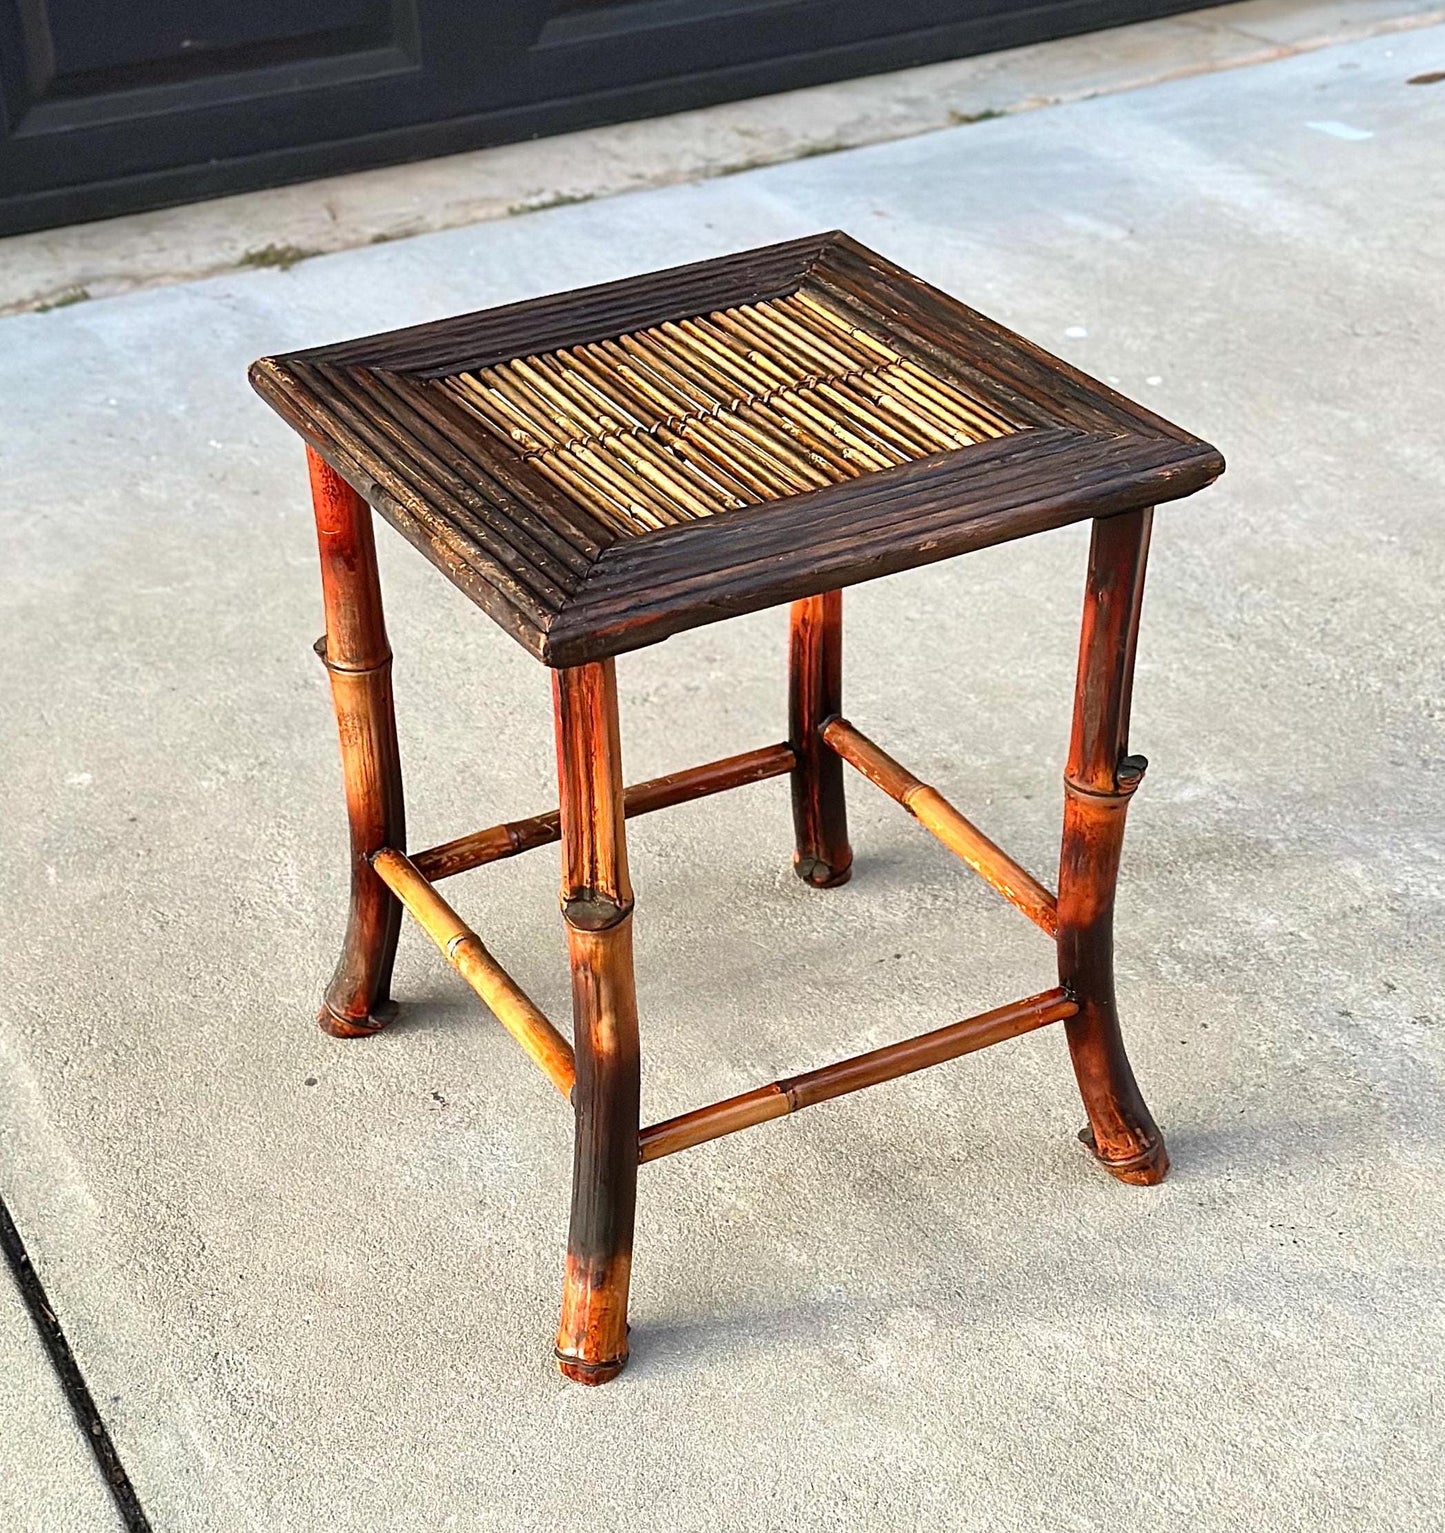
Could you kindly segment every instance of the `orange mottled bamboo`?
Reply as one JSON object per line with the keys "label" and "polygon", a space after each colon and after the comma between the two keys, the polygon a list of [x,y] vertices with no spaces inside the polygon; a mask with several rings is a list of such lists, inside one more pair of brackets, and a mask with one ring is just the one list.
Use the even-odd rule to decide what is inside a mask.
{"label": "orange mottled bamboo", "polygon": [[790,742],[797,757],[791,778],[795,848],[793,862],[797,876],[817,888],[831,888],[845,883],[851,874],[852,852],[848,837],[842,762],[822,741],[821,730],[827,719],[842,711],[842,592],[836,590],[792,603],[790,620],[789,713]]}
{"label": "orange mottled bamboo", "polygon": [[1078,1004],[1062,989],[1054,989],[927,1033],[804,1073],[647,1127],[640,1136],[641,1160],[648,1162],[736,1131],[877,1084],[930,1067],[1074,1015]]}
{"label": "orange mottled bamboo", "polygon": [[385,629],[369,505],[309,447],[308,462],[319,548],[327,633],[317,647],[329,674],[338,726],[350,830],[351,886],[349,916],[342,952],[319,1013],[320,1026],[337,1037],[373,1034],[395,1017],[389,991],[402,907],[371,866],[370,856],[383,847],[405,847],[405,827],[402,782],[391,686],[391,654]]}
{"label": "orange mottled bamboo", "polygon": [[1071,1055],[1090,1124],[1082,1136],[1103,1165],[1121,1181],[1144,1185],[1160,1182],[1169,1168],[1165,1144],[1139,1089],[1124,1046],[1115,999],[1113,925],[1116,884],[1128,805],[1148,763],[1127,754],[1130,698],[1152,512],[1143,510],[1095,520],[1087,576],[1071,744],[1065,774],[1065,815],[1059,879],[1057,939],[1060,981],[1079,1001],[1079,1012],[1065,1024]]}
{"label": "orange mottled bamboo", "polygon": [[373,859],[374,868],[436,945],[533,1061],[538,1064],[564,1098],[570,1098],[575,1080],[573,1048],[503,968],[478,937],[422,875],[411,860],[395,849],[382,849]]}
{"label": "orange mottled bamboo", "polygon": [[628,1357],[627,1318],[638,1159],[640,1064],[631,931],[632,901],[625,842],[618,716],[614,662],[605,660],[554,673],[562,843],[562,904],[571,961],[576,1062],[574,1172],[564,1294],[555,1355],[563,1375],[583,1384],[601,1384],[622,1371]]}
{"label": "orange mottled bamboo", "polygon": [[932,787],[924,783],[843,718],[833,718],[823,728],[823,739],[835,752],[906,809],[918,822],[1049,935],[1055,935],[1056,903],[1053,895],[958,811]]}

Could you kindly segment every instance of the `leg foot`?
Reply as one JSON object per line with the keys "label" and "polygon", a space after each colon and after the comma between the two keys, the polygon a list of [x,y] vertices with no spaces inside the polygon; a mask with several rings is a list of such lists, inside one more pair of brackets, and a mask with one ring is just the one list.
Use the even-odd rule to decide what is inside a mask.
{"label": "leg foot", "polygon": [[1170,1166],[1169,1156],[1162,1135],[1131,1156],[1121,1159],[1115,1159],[1099,1154],[1092,1128],[1087,1125],[1079,1131],[1078,1138],[1091,1152],[1100,1165],[1118,1180],[1131,1185],[1148,1186],[1157,1185],[1165,1179]]}
{"label": "leg foot", "polygon": [[625,1368],[627,1360],[626,1354],[615,1360],[597,1364],[588,1363],[565,1356],[558,1351],[557,1360],[559,1372],[570,1381],[587,1386],[594,1386],[604,1384],[617,1377]]}
{"label": "leg foot", "polygon": [[839,870],[831,867],[825,862],[815,857],[805,857],[795,853],[793,863],[794,872],[801,880],[818,889],[830,889],[840,887],[851,879],[851,863]]}
{"label": "leg foot", "polygon": [[626,1314],[630,1273],[630,1252],[604,1262],[592,1262],[568,1253],[562,1314],[554,1355],[560,1372],[574,1382],[594,1386],[610,1381],[623,1371],[630,1357]]}
{"label": "leg foot", "polygon": [[324,1002],[318,1014],[318,1025],[323,1032],[335,1038],[346,1039],[373,1036],[390,1026],[399,1014],[399,1008],[394,1000],[387,1000],[374,1006],[370,1014],[363,1018],[351,1018],[339,1015]]}

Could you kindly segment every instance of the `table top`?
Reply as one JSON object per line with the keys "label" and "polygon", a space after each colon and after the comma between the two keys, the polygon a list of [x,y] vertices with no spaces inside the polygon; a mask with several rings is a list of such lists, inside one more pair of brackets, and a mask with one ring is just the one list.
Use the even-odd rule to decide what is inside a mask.
{"label": "table top", "polygon": [[1214,449],[838,233],[831,233],[255,363],[251,382],[305,440],[460,588],[547,665],[566,666],[654,643],[673,632],[1079,520],[1183,497],[1208,484],[1224,467]]}

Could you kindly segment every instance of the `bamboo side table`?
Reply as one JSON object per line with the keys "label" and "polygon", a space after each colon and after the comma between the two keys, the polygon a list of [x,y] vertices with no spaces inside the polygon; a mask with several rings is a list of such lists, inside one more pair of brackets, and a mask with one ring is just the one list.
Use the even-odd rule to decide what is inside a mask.
{"label": "bamboo side table", "polygon": [[[341,740],[352,849],[351,915],[320,1023],[339,1038],[374,1034],[396,1015],[388,992],[402,909],[409,911],[576,1112],[573,1196],[557,1360],[569,1379],[600,1384],[624,1367],[638,1165],[1059,1021],[1063,1023],[1089,1125],[1081,1135],[1105,1169],[1126,1183],[1157,1183],[1169,1162],[1124,1050],[1114,995],[1112,915],[1125,815],[1147,763],[1128,749],[1129,699],[1152,506],[1202,489],[1224,469],[1218,452],[835,232],[641,277],[256,363],[252,383],[307,443],[327,622],[317,649],[330,675]],[[777,775],[791,778],[797,874],[818,889],[843,884],[852,868],[843,789],[844,763],[884,790],[1044,932],[1056,947],[1058,984],[961,1022],[641,1127],[639,1046],[624,819]],[[1056,896],[841,714],[841,587],[1087,518],[1093,518]],[[387,642],[372,539],[371,506],[553,673],[560,808],[408,854]],[[623,789],[613,658],[689,628],[784,601],[792,604],[788,739]],[[561,899],[573,979],[573,1042],[545,1018],[435,887],[445,877],[560,840]]]}

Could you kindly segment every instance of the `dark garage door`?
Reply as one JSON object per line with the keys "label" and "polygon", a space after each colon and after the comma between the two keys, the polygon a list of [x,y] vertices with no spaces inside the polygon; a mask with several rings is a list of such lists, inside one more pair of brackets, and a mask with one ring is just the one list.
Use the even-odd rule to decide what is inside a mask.
{"label": "dark garage door", "polygon": [[1191,0],[694,0],[123,0],[0,0],[0,233],[10,233],[555,132],[973,53],[1187,8]]}

